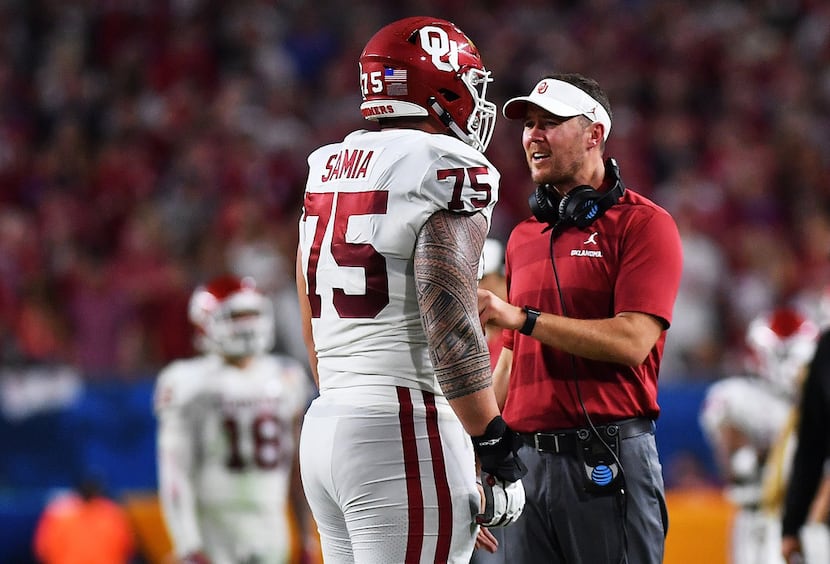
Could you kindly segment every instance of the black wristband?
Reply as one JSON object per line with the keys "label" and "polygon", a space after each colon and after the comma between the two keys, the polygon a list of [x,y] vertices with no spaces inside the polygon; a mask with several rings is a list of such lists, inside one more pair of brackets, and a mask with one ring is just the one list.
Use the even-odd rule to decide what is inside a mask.
{"label": "black wristband", "polygon": [[517,454],[522,444],[521,436],[511,430],[500,416],[495,416],[488,425],[483,435],[471,437],[474,449],[480,463],[482,471],[495,476],[499,479],[514,482],[521,478],[527,471],[527,467]]}
{"label": "black wristband", "polygon": [[524,335],[531,335],[534,328],[537,320],[541,313],[540,311],[536,309],[526,305],[522,308],[526,313],[527,317],[523,325],[519,330],[520,333]]}

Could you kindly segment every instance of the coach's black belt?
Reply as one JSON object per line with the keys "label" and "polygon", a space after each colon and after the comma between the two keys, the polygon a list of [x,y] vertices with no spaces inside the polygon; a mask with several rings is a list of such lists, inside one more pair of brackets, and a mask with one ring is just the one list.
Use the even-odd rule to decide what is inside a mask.
{"label": "coach's black belt", "polygon": [[[581,441],[587,440],[590,436],[590,428],[569,429],[557,431],[532,433],[521,433],[522,438],[526,444],[541,452],[565,454],[575,454],[578,450]],[[596,426],[597,431],[602,438],[618,435],[620,439],[624,439],[647,433],[654,433],[654,425],[652,419],[642,418],[633,418]]]}

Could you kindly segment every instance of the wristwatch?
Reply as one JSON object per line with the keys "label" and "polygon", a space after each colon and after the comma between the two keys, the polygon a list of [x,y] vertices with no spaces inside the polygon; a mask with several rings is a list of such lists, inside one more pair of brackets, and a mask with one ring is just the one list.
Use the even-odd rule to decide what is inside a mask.
{"label": "wristwatch", "polygon": [[536,324],[537,318],[541,315],[541,311],[538,310],[529,306],[525,305],[523,308],[527,316],[523,326],[519,329],[519,333],[530,336]]}

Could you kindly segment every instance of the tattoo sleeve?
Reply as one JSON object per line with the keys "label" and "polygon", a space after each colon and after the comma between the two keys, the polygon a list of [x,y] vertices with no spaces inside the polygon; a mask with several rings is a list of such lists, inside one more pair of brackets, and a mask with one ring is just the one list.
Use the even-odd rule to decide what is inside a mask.
{"label": "tattoo sleeve", "polygon": [[478,314],[477,295],[477,281],[478,263],[487,232],[487,221],[481,214],[464,215],[440,211],[431,216],[418,235],[414,258],[414,270],[421,317],[438,383],[448,400],[458,398],[488,387],[491,383],[490,357]]}

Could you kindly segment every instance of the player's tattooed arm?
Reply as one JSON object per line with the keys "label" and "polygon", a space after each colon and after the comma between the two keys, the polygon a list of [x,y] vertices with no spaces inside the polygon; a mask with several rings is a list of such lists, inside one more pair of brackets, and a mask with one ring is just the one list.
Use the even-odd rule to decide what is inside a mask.
{"label": "player's tattooed arm", "polygon": [[414,264],[417,293],[421,316],[438,382],[448,400],[459,398],[486,388],[491,384],[490,356],[478,315],[477,294],[477,281],[478,263],[487,233],[487,220],[482,214],[464,215],[441,211],[432,215],[420,232],[415,247]]}

